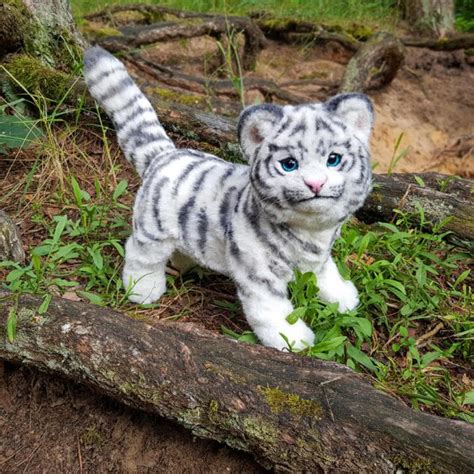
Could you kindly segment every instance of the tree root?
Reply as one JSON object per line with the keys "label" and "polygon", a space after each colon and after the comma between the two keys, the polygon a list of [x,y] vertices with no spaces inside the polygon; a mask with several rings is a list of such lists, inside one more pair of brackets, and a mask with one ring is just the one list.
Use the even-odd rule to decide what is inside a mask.
{"label": "tree root", "polygon": [[366,91],[370,89],[379,89],[389,84],[395,77],[404,59],[404,46],[396,37],[388,33],[377,33],[368,40],[357,52],[349,62],[344,73],[340,88],[340,92],[345,92]]}
{"label": "tree root", "polygon": [[99,44],[112,51],[123,51],[163,41],[182,38],[189,38],[207,35],[218,39],[223,35],[230,36],[234,31],[243,33],[245,40],[241,63],[244,70],[254,70],[258,54],[267,44],[267,40],[256,24],[248,17],[213,15],[182,11],[154,5],[132,5],[110,7],[100,12],[89,15],[85,18],[92,20],[111,17],[114,13],[126,11],[137,11],[155,15],[159,15],[163,18],[175,17],[176,21],[166,21],[145,25],[138,25],[119,28],[121,35],[103,38],[99,40]]}

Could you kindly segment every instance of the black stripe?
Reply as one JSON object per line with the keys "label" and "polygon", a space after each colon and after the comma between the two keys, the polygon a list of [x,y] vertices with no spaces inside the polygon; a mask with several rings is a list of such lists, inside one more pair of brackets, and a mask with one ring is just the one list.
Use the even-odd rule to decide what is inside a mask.
{"label": "black stripe", "polygon": [[205,208],[201,208],[198,215],[198,236],[199,234],[198,244],[200,248],[203,255],[206,253],[205,249],[207,237],[208,225],[208,219]]}
{"label": "black stripe", "polygon": [[[89,89],[93,88],[105,79],[111,76],[124,69],[123,65],[121,64],[117,64],[112,67],[112,69],[109,69],[99,74],[95,79],[92,80],[88,77],[90,77],[90,73],[86,73],[86,82]],[[94,68],[95,69],[99,66],[98,62]],[[105,55],[102,57],[106,57]]]}
{"label": "black stripe", "polygon": [[290,230],[287,225],[281,224],[277,228],[276,224],[272,226],[277,233],[280,230],[287,234],[290,238],[298,243],[298,245],[302,247],[304,251],[317,255],[321,253],[322,249],[317,245],[311,242],[304,241]]}
{"label": "black stripe", "polygon": [[126,88],[131,87],[136,87],[132,79],[128,76],[119,81],[117,85],[111,88],[105,93],[97,96],[100,103],[104,103],[112,98],[119,93],[123,93]]}
{"label": "black stripe", "polygon": [[228,189],[223,198],[219,207],[219,221],[222,228],[226,230],[228,226],[229,216],[230,200],[231,196],[237,189],[233,186]]}
{"label": "black stripe", "polygon": [[164,177],[155,184],[155,188],[153,194],[153,214],[157,226],[159,231],[163,231],[160,215],[159,206],[160,208],[160,200],[163,186],[169,181],[169,177]]}
{"label": "black stripe", "polygon": [[203,165],[206,163],[205,161],[197,162],[193,160],[190,164],[188,164],[184,170],[174,183],[173,191],[172,193],[174,197],[178,194],[180,186],[193,170],[194,170],[198,167]]}
{"label": "black stripe", "polygon": [[292,137],[296,134],[300,132],[303,134],[306,132],[307,128],[307,127],[306,123],[304,119],[301,119],[301,120],[290,133],[288,137]]}
{"label": "black stripe", "polygon": [[[120,121],[120,122],[114,119],[114,124],[116,129],[122,128],[128,123],[136,118],[140,115],[142,115],[148,112],[155,112],[153,108],[151,106],[145,108],[141,107],[135,108],[130,114]],[[158,122],[159,123],[157,118],[156,117],[156,122]]]}
{"label": "black stripe", "polygon": [[190,209],[193,207],[197,196],[193,196],[180,208],[178,216],[178,221],[180,225],[181,231],[185,231],[187,223],[189,216]]}

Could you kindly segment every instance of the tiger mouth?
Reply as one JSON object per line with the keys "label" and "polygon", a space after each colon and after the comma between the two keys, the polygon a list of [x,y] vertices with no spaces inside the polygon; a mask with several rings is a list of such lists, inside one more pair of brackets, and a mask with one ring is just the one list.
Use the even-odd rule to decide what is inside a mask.
{"label": "tiger mouth", "polygon": [[296,202],[305,202],[310,201],[316,199],[336,199],[342,196],[342,193],[340,193],[336,195],[323,196],[319,195],[315,195],[311,197],[299,200]]}

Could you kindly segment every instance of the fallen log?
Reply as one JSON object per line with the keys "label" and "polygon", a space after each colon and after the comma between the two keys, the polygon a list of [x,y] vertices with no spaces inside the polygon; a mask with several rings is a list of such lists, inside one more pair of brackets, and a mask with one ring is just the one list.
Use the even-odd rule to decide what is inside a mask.
{"label": "fallen log", "polygon": [[424,210],[424,227],[431,228],[445,221],[441,231],[448,231],[452,233],[447,238],[464,247],[474,249],[474,204],[473,199],[474,181],[435,173],[374,175],[374,184],[372,192],[361,209],[356,213],[356,217],[367,223],[392,220],[396,216],[394,208],[412,214],[415,222],[420,223],[420,216],[419,209]]}
{"label": "fallen log", "polygon": [[395,77],[404,59],[404,47],[400,40],[391,34],[387,33],[377,33],[361,46],[357,52],[351,59],[347,65],[344,73],[339,91],[344,92],[366,91],[372,89],[378,89],[390,84]]}
{"label": "fallen log", "polygon": [[201,437],[214,439],[239,449],[252,452],[263,466],[290,472],[357,471],[394,472],[400,469],[411,471],[471,472],[474,468],[474,427],[464,422],[445,419],[412,410],[399,401],[373,388],[366,379],[342,365],[281,352],[255,345],[238,344],[222,336],[191,325],[156,322],[153,326],[114,311],[83,303],[53,299],[45,313],[39,316],[37,309],[42,300],[32,295],[19,296],[0,292],[0,325],[4,326],[10,314],[17,318],[17,333],[13,343],[4,337],[0,341],[0,357],[4,360],[28,365],[85,383],[130,406],[175,420]]}

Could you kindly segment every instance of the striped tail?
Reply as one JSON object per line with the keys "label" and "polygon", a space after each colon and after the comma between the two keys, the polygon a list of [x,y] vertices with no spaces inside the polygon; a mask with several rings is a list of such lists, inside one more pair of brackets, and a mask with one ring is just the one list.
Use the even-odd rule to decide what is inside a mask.
{"label": "striped tail", "polygon": [[119,143],[127,158],[135,167],[138,173],[143,176],[149,164],[161,153],[175,149],[174,144],[169,138],[161,125],[153,108],[148,100],[133,81],[122,63],[105,50],[99,47],[92,47],[85,52],[84,61],[85,65],[84,70],[85,80],[92,95],[105,110],[115,125]]}

